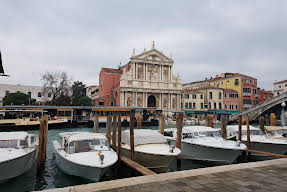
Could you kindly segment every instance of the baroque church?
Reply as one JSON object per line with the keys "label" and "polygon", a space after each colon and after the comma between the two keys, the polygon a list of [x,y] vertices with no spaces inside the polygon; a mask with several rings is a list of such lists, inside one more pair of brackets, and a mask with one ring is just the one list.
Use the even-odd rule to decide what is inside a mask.
{"label": "baroque church", "polygon": [[104,106],[133,107],[155,107],[161,109],[165,112],[175,112],[181,110],[181,96],[182,84],[179,75],[175,76],[173,73],[173,67],[174,61],[155,48],[154,42],[153,41],[152,49],[147,51],[145,50],[136,56],[135,49],[133,50],[133,54],[128,63],[118,69],[102,68],[99,80],[99,94],[98,103]]}

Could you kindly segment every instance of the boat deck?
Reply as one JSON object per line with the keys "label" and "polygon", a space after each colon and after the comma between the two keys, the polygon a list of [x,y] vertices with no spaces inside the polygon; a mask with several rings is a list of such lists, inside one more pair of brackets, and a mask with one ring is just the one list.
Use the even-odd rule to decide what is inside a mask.
{"label": "boat deck", "polygon": [[277,159],[275,160],[271,160],[258,162],[238,164],[213,167],[205,168],[183,171],[167,173],[156,175],[142,176],[116,180],[89,184],[56,189],[45,190],[45,192],[66,192],[70,191],[81,192],[94,192],[98,191],[113,192],[128,191],[126,192],[135,191],[139,192],[160,191],[166,192],[183,191],[191,192],[196,191],[240,191],[244,192],[253,191],[263,192],[272,191],[287,191],[286,185],[287,181],[287,159]]}

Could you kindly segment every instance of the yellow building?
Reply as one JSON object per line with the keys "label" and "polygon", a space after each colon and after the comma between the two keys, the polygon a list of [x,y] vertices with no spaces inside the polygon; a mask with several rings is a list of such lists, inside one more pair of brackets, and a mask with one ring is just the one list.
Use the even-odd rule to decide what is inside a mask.
{"label": "yellow building", "polygon": [[230,89],[238,92],[239,102],[239,110],[241,111],[242,109],[249,108],[258,103],[257,83],[257,79],[254,78],[249,76],[237,73],[224,73],[220,75],[222,76],[217,76],[214,78],[206,79],[202,81],[199,81],[186,84],[183,84],[183,89],[194,89],[206,86],[212,86],[224,89]]}

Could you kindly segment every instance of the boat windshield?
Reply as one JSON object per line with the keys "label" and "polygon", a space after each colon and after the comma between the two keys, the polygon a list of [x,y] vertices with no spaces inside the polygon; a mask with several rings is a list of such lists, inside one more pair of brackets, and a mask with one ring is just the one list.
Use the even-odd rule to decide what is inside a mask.
{"label": "boat windshield", "polygon": [[109,142],[105,139],[94,139],[92,140],[88,140],[74,141],[69,143],[69,153],[90,152],[88,151],[105,151],[110,150],[108,143]]}
{"label": "boat windshield", "polygon": [[189,138],[204,137],[215,137],[219,136],[219,133],[214,131],[214,132],[207,131],[204,131],[200,132],[195,132],[187,133],[183,133],[183,139],[185,138]]}
{"label": "boat windshield", "polygon": [[18,140],[0,140],[0,148],[18,148]]}

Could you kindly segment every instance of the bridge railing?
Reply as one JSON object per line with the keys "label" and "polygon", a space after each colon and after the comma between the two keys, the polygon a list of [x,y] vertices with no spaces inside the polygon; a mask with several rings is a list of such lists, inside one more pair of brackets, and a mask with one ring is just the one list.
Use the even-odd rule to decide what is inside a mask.
{"label": "bridge railing", "polygon": [[287,92],[285,92],[275,97],[271,98],[268,100],[262,103],[260,103],[251,108],[248,109],[241,112],[242,113],[235,114],[230,116],[231,119],[233,119],[239,116],[240,115],[245,115],[251,113],[253,111],[255,111],[263,107],[271,104],[278,101],[278,100],[285,99],[283,98],[287,97]]}

